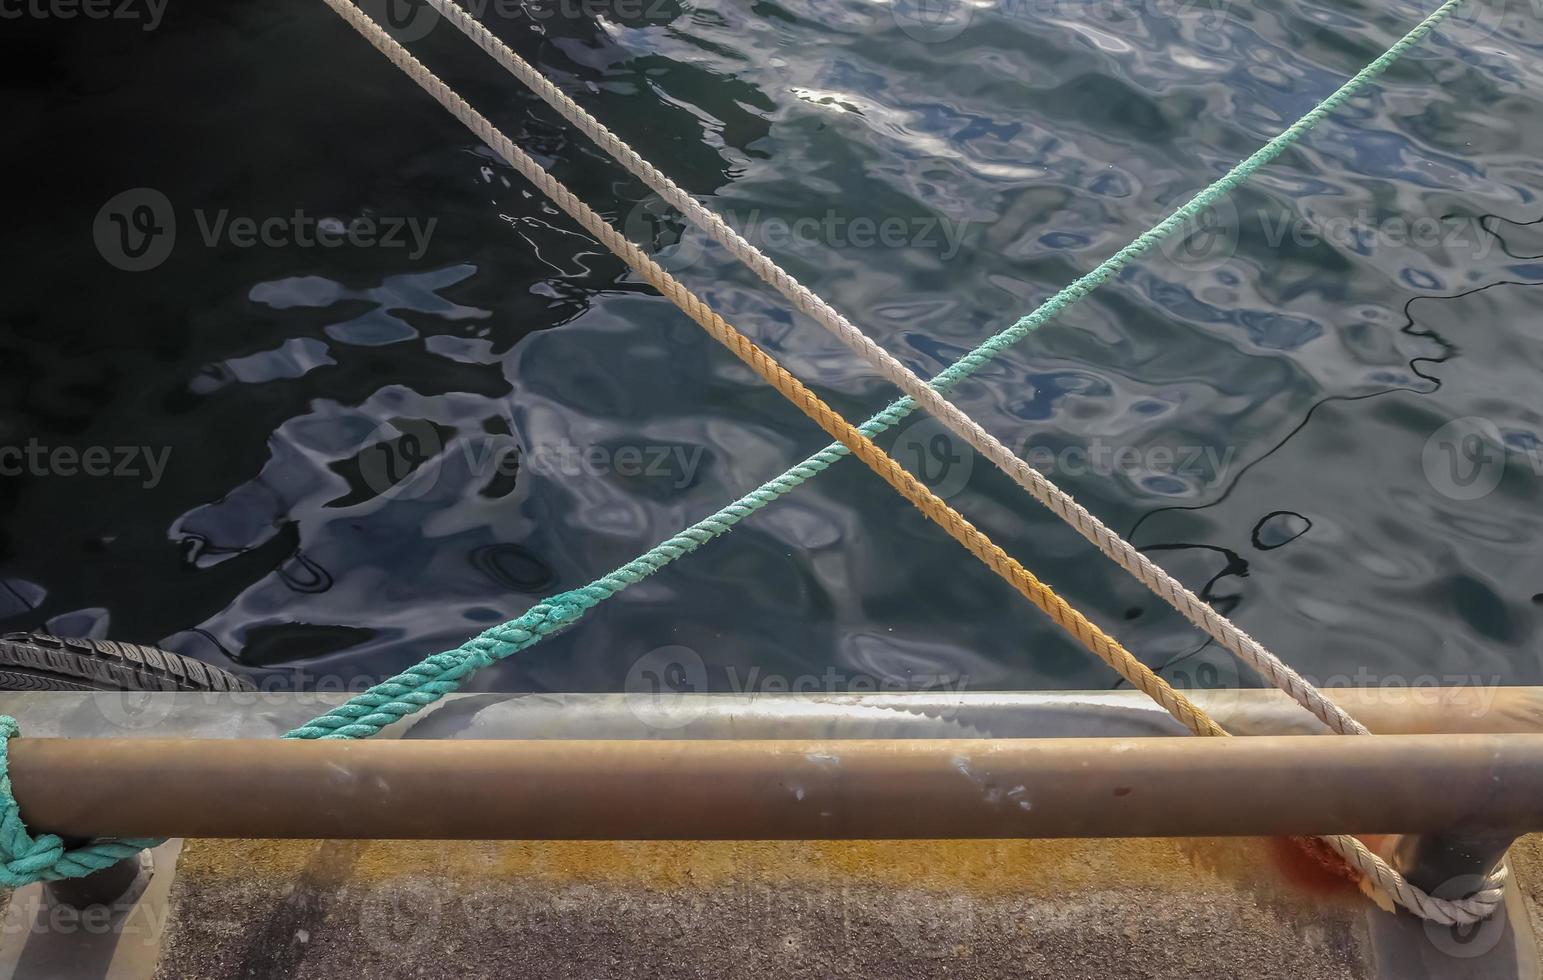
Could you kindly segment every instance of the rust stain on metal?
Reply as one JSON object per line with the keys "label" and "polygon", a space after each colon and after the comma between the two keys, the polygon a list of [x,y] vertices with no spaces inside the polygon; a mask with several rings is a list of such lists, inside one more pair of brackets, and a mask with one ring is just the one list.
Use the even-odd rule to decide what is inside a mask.
{"label": "rust stain on metal", "polygon": [[[1292,886],[1310,893],[1354,895],[1359,889],[1360,876],[1335,852],[1317,838],[1308,837],[1270,838],[1270,853],[1273,865],[1282,878]],[[1362,838],[1375,849],[1374,838]]]}

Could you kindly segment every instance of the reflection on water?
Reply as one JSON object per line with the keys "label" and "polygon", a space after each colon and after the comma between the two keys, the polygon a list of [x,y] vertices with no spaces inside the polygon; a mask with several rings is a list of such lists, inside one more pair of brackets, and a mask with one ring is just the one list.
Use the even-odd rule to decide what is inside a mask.
{"label": "reflection on water", "polygon": [[[825,444],[817,430],[600,249],[319,6],[173,11],[153,34],[24,22],[6,86],[25,147],[12,231],[33,249],[13,262],[0,331],[0,445],[170,447],[171,463],[156,485],[30,471],[0,484],[0,629],[41,627],[151,642],[274,677],[384,675],[606,572]],[[1219,208],[1196,232],[1149,257],[957,389],[962,406],[1219,608],[1314,678],[1355,670],[1407,679],[1453,667],[1513,683],[1540,683],[1543,350],[1534,285],[1543,282],[1543,131],[1524,123],[1541,109],[1543,34],[1521,17],[1458,21]],[[781,0],[754,4],[652,5],[577,19],[560,6],[489,25],[664,169],[920,373],[932,374],[1119,247],[1332,90],[1425,12],[1420,5],[1293,3],[1154,14],[1136,5],[982,4],[946,29],[907,22],[886,4]],[[709,687],[724,677],[958,678],[972,688],[1107,687],[1108,674],[861,467],[849,461],[476,684],[502,689],[617,690],[649,651],[683,646],[701,656]],[[798,316],[441,24],[413,47],[526,148],[851,418],[865,417],[893,394],[842,346]],[[908,428],[885,438],[974,521],[1152,664],[1211,678],[1219,669],[1198,634],[945,433]],[[160,268],[125,274],[101,260],[89,233],[101,202],[140,185],[161,190],[177,212],[176,246]],[[199,237],[218,213],[257,220],[303,214],[432,230],[411,248],[238,245]],[[122,148],[84,161],[58,135],[91,131]]]}

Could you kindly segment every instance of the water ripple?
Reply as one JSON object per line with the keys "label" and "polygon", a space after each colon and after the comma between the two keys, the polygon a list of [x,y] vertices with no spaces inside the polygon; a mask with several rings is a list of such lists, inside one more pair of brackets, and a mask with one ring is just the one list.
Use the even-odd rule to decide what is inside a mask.
{"label": "water ripple", "polygon": [[[155,642],[298,684],[386,674],[607,571],[820,448],[826,438],[358,44],[347,44],[326,11],[257,6],[240,18],[170,19],[153,44],[115,52],[112,91],[53,104],[48,123],[118,139],[120,117],[140,127],[113,159],[24,161],[39,201],[92,200],[150,182],[184,209],[433,217],[435,231],[417,260],[387,249],[236,249],[184,239],[167,267],[135,278],[106,267],[63,205],[15,219],[28,242],[0,331],[0,430],[7,439],[170,447],[173,464],[154,488],[29,476],[0,487],[0,629],[43,626]],[[1160,248],[957,389],[961,406],[1311,677],[1480,673],[1514,683],[1543,683],[1535,642],[1543,614],[1538,486],[1543,477],[1543,353],[1532,325],[1543,268],[1542,38],[1535,21],[1476,5],[1228,200],[1215,247]],[[1099,262],[1326,95],[1424,13],[1428,4],[1173,5],[971,2],[960,30],[942,38],[886,2],[781,0],[745,5],[658,5],[645,16],[518,18],[489,26],[915,370],[932,374]],[[974,688],[1100,687],[1113,679],[860,466],[846,462],[538,648],[476,680],[481,689],[620,690],[638,657],[667,644],[695,649],[715,690],[756,677],[943,678]],[[489,65],[436,33],[421,52],[492,119],[853,420],[894,396],[875,373],[769,292]],[[947,435],[918,418],[884,441],[972,519],[1155,666],[1217,669],[1196,633]],[[96,93],[99,51],[61,34],[38,41],[58,77]],[[241,88],[242,112],[188,94]],[[18,145],[55,145],[25,112]],[[288,69],[253,88],[245,72],[277,59]],[[1419,218],[1436,220],[1433,238],[1407,232]]]}

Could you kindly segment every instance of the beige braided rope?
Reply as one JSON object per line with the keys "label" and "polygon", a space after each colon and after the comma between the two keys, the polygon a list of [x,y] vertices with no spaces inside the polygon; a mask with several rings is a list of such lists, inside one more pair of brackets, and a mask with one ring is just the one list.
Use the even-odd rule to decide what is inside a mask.
{"label": "beige braided rope", "polygon": [[[1221,737],[1230,735],[1220,725],[1085,617],[933,493],[775,361],[648,257],[509,140],[504,134],[348,0],[324,0],[342,18],[485,143],[661,293],[945,531],[1137,689],[1145,693],[1194,734]],[[1456,901],[1434,897],[1417,888],[1353,837],[1334,836],[1322,838],[1354,867],[1386,890],[1399,904],[1425,918],[1447,924],[1462,924],[1482,920],[1502,901],[1506,870],[1502,867],[1491,874],[1478,894]]]}

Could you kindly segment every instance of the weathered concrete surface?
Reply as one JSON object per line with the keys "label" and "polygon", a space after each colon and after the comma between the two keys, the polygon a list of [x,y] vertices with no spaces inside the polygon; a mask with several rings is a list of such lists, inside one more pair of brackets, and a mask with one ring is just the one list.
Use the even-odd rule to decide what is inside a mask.
{"label": "weathered concrete surface", "polygon": [[[461,843],[200,841],[187,844],[179,865],[159,978],[370,977],[736,978],[1125,977],[1355,978],[1385,976],[1536,976],[1534,949],[1503,957],[1511,970],[1472,972],[1471,945],[1452,955],[1426,942],[1421,926],[1380,911],[1348,881],[1335,878],[1286,842],[1251,839],[1211,840],[856,842],[609,842]],[[1543,856],[1534,840],[1518,856],[1530,881],[1543,881]],[[1373,925],[1379,920],[1409,947],[1391,964]]]}
{"label": "weathered concrete surface", "polygon": [[[1543,947],[1543,835],[1530,835],[1517,840],[1510,850],[1508,861],[1534,935]],[[1543,948],[1538,954],[1543,960]],[[1543,976],[1543,965],[1538,972]]]}

